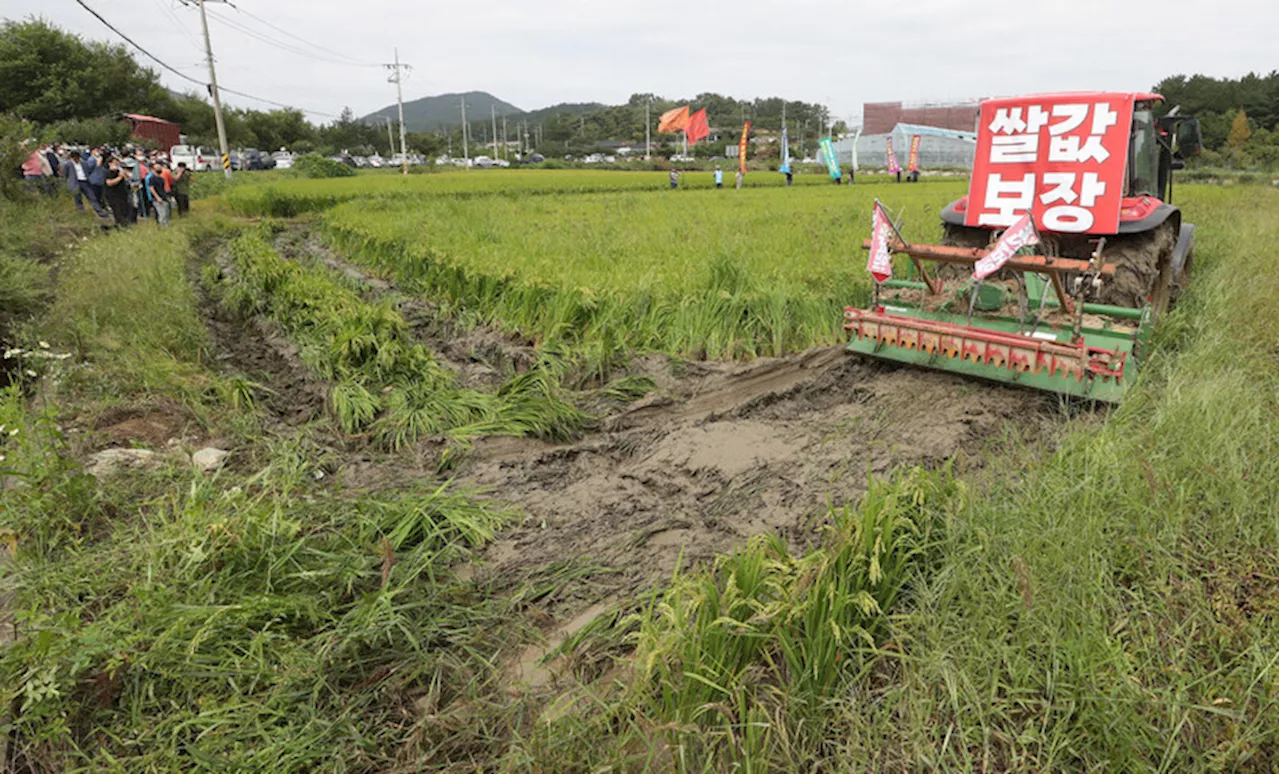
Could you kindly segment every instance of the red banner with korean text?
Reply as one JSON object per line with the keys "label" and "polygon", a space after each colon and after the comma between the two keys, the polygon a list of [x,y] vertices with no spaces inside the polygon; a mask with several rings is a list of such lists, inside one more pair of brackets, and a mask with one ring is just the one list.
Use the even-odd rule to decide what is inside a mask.
{"label": "red banner with korean text", "polygon": [[1112,93],[1079,93],[1046,95],[988,101],[981,105],[978,137],[965,222],[971,226],[1011,226],[1023,213],[1032,212],[1037,229],[1052,232],[1114,234],[1118,229],[1133,105],[1132,95]]}
{"label": "red banner with korean text", "polygon": [[917,134],[912,136],[909,149],[908,164],[907,171],[913,172],[918,170],[919,154],[919,150],[922,136]]}
{"label": "red banner with korean text", "polygon": [[886,161],[889,174],[895,174],[901,171],[893,146],[892,136],[886,136]]}
{"label": "red banner with korean text", "polygon": [[746,174],[746,158],[748,147],[748,138],[751,122],[746,120],[743,127],[738,147],[739,170],[742,174]]}
{"label": "red banner with korean text", "polygon": [[878,201],[873,204],[873,226],[871,240],[871,247],[868,255],[867,268],[877,283],[882,283],[891,276],[892,264],[891,254],[889,250],[889,241],[892,228],[888,215],[883,210]]}

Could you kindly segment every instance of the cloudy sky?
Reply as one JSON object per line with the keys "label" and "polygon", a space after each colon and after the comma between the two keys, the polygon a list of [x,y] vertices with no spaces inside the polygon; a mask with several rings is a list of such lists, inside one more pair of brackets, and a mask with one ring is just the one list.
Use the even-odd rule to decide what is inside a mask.
{"label": "cloudy sky", "polygon": [[[316,121],[349,105],[361,116],[393,101],[394,91],[381,68],[358,65],[390,61],[394,46],[414,69],[405,83],[405,99],[446,92],[484,90],[527,110],[570,101],[624,102],[631,93],[652,92],[675,98],[710,91],[742,98],[775,94],[830,105],[836,117],[857,118],[863,101],[956,99],[1058,90],[1143,90],[1172,73],[1238,76],[1249,71],[1269,72],[1280,65],[1280,5],[1274,0],[1244,0],[1222,5],[1195,0],[1166,0],[1160,4],[1093,0],[909,0],[875,3],[828,0],[618,3],[556,0],[465,3],[430,0],[233,0],[237,7],[210,3],[210,23],[220,82],[227,87],[308,110]],[[205,80],[198,11],[177,0],[84,0],[90,7],[165,62],[197,79]],[[99,39],[117,39],[74,0],[0,0],[0,17],[14,19],[38,15],[68,30]],[[192,85],[165,71],[163,82],[184,91]],[[270,107],[230,96],[236,106]]]}

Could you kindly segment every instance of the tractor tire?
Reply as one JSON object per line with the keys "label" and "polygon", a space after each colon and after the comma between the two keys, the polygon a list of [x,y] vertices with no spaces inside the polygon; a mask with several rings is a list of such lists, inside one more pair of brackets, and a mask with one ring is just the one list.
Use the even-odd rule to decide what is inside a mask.
{"label": "tractor tire", "polygon": [[1172,274],[1173,252],[1177,237],[1178,224],[1170,220],[1145,233],[1109,237],[1102,251],[1103,261],[1116,265],[1116,274],[1104,282],[1098,295],[1092,300],[1100,303],[1138,309],[1150,302],[1153,309],[1153,318],[1157,319],[1170,305],[1173,295],[1171,291],[1174,281]]}

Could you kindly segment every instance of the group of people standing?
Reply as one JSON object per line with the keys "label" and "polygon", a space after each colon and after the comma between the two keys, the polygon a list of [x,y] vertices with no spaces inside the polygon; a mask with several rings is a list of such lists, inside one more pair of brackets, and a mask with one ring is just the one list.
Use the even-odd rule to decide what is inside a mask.
{"label": "group of people standing", "polygon": [[24,181],[51,196],[56,189],[56,178],[62,178],[65,188],[73,195],[76,208],[84,212],[86,199],[105,227],[112,224],[120,229],[152,216],[161,227],[167,226],[174,209],[180,217],[188,212],[191,172],[183,161],[172,167],[162,153],[127,147],[120,151],[106,146],[95,147],[86,154],[76,149],[65,149],[56,144],[46,144],[34,149],[22,166]]}

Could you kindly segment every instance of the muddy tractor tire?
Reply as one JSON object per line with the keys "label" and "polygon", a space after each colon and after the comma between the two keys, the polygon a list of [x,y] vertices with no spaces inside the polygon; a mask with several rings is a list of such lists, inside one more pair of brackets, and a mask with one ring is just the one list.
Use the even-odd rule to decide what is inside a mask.
{"label": "muddy tractor tire", "polygon": [[1117,266],[1115,275],[1104,282],[1100,291],[1092,300],[1100,303],[1131,308],[1140,308],[1148,303],[1152,304],[1153,318],[1158,319],[1168,308],[1173,298],[1174,273],[1173,259],[1178,233],[1178,224],[1170,220],[1147,232],[1109,237],[1102,251],[1103,261]]}

